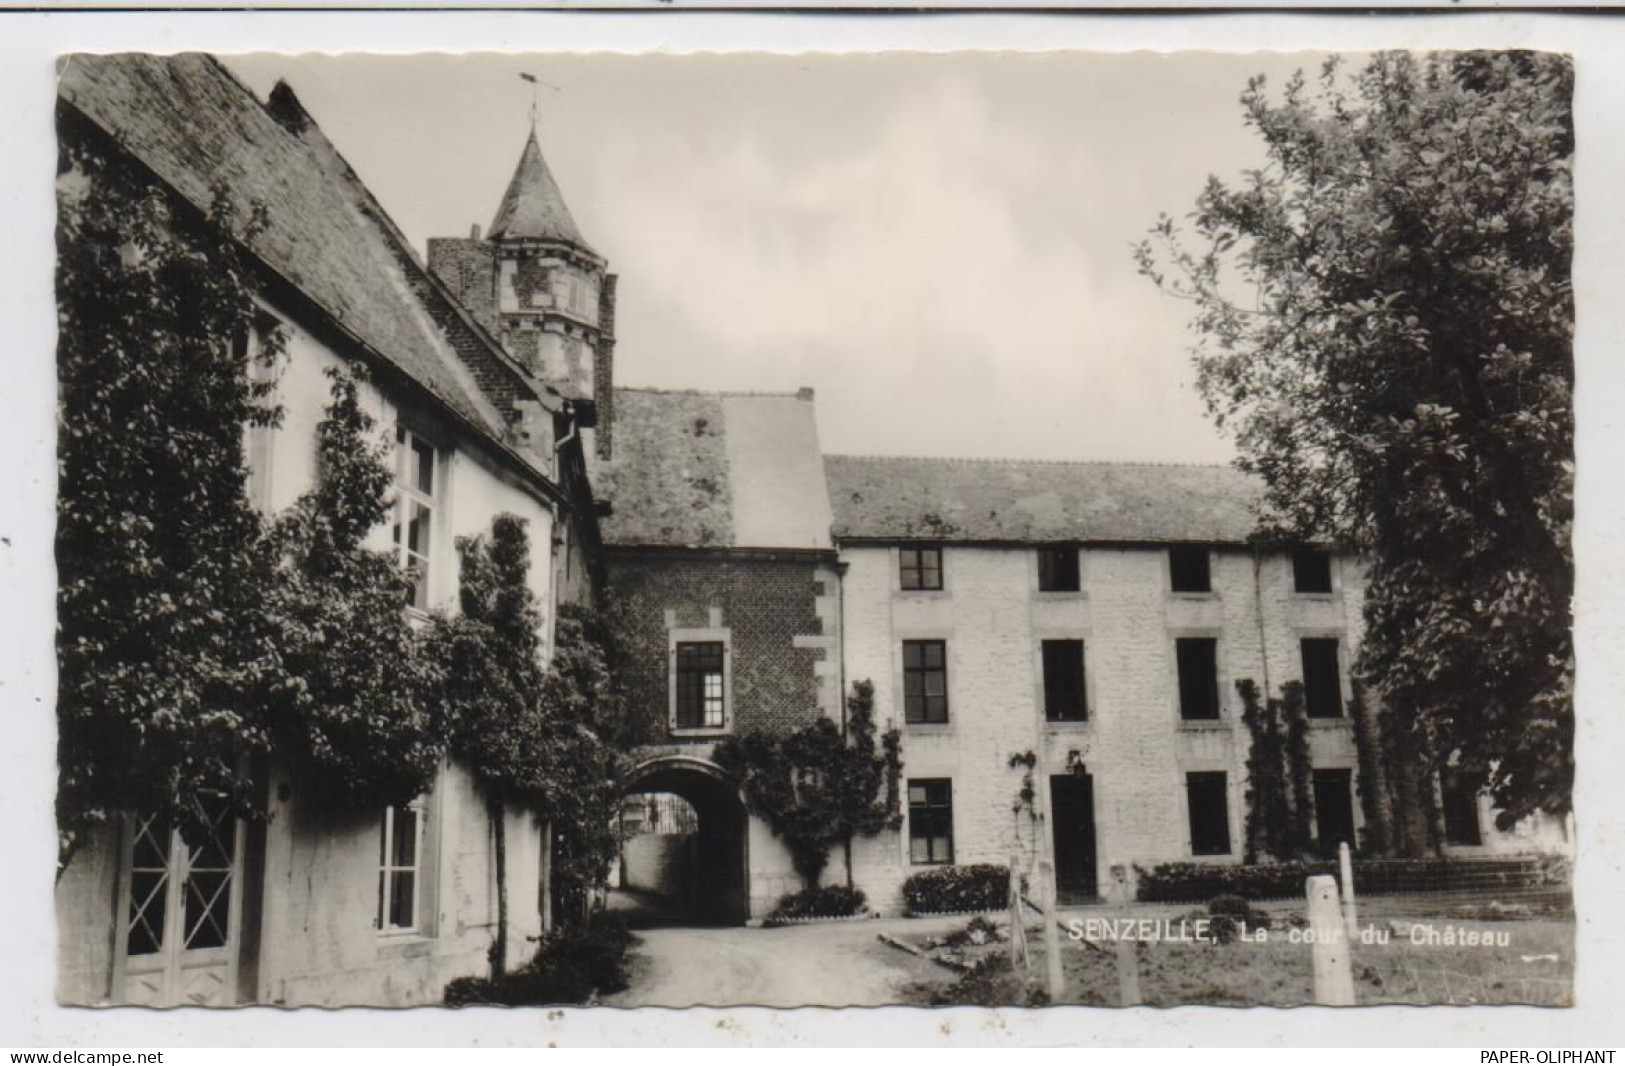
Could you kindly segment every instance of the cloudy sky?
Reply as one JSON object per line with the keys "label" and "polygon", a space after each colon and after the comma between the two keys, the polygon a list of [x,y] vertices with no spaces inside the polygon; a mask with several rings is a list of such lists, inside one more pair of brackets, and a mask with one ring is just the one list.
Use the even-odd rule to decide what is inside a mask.
{"label": "cloudy sky", "polygon": [[489,223],[527,134],[531,99],[520,70],[540,76],[540,141],[581,231],[621,276],[616,374],[620,384],[702,389],[817,390],[822,443],[827,452],[1033,458],[1225,462],[1233,452],[1202,414],[1189,361],[1186,308],[1136,275],[1129,249],[1161,211],[1183,215],[1209,173],[1229,177],[1261,162],[1256,140],[1242,127],[1237,97],[1252,73],[1276,82],[1317,58],[1260,55],[896,54],[871,56],[235,56],[228,64],[262,95],[284,77],[421,252],[429,236],[459,236]]}

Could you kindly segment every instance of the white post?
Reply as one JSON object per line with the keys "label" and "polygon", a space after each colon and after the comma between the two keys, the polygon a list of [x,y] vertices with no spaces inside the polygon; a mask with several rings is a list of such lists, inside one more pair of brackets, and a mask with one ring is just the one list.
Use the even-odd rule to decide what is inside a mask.
{"label": "white post", "polygon": [[[1120,1006],[1126,1007],[1139,1005],[1141,1001],[1138,967],[1137,943],[1126,937],[1119,937],[1116,942],[1116,960]],[[1126,917],[1131,898],[1127,866],[1115,863],[1111,868],[1112,880],[1111,899]]]}
{"label": "white post", "polygon": [[1312,966],[1314,1002],[1319,1005],[1352,1006],[1355,1002],[1350,946],[1340,913],[1337,881],[1328,874],[1309,877],[1306,883],[1309,929],[1312,940]]}
{"label": "white post", "polygon": [[1339,856],[1340,884],[1344,922],[1347,934],[1352,942],[1358,935],[1357,914],[1351,856],[1349,844],[1345,841],[1339,844]]}
{"label": "white post", "polygon": [[1058,927],[1059,921],[1054,863],[1047,857],[1039,862],[1038,867],[1044,912],[1044,934],[1047,986],[1051,1004],[1060,1004],[1064,990],[1064,977]]}
{"label": "white post", "polygon": [[1024,974],[1030,962],[1027,949],[1021,902],[1017,855],[1013,852],[1010,859],[1009,871],[1008,902],[1010,928],[1009,933],[1009,954],[1012,971],[1016,970],[1019,961]]}

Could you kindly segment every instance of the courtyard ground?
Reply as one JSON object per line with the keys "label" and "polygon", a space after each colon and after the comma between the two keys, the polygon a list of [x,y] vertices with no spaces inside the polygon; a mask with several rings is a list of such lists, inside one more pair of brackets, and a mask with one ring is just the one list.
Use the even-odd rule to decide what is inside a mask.
{"label": "courtyard ground", "polygon": [[[614,1006],[872,1006],[893,1004],[1016,1003],[1022,998],[1020,982],[965,980],[947,968],[881,942],[880,933],[921,947],[967,925],[964,918],[892,918],[768,928],[644,928],[632,949],[630,987],[602,1002]],[[1573,1001],[1574,927],[1569,917],[1476,922],[1451,918],[1421,919],[1436,927],[1509,933],[1507,946],[1438,946],[1412,944],[1409,930],[1412,920],[1373,917],[1373,922],[1391,930],[1388,944],[1358,945],[1353,953],[1357,1003],[1520,1003],[1559,1006]],[[1142,1001],[1148,1005],[1292,1005],[1312,1002],[1310,948],[1286,938],[1291,908],[1272,904],[1269,909],[1284,925],[1266,941],[1222,944],[1148,944],[1137,949]],[[1115,1006],[1118,986],[1114,951],[1093,949],[1061,937],[1068,1004]],[[1036,923],[1028,934],[1033,948],[1032,979],[1042,981],[1042,939]],[[1176,917],[1193,913],[1189,907],[1139,907],[1135,916]],[[1008,953],[1004,944],[970,948],[965,961]],[[1107,913],[1103,907],[1062,910],[1062,921]]]}

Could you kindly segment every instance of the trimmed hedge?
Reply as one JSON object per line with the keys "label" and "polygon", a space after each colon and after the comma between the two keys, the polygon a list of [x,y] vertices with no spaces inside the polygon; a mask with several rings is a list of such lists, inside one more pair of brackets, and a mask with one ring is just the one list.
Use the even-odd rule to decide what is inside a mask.
{"label": "trimmed hedge", "polygon": [[994,864],[976,864],[964,866],[945,866],[915,874],[903,882],[902,891],[908,912],[916,914],[928,913],[983,911],[1002,908],[1008,903],[1009,870],[1006,866]]}
{"label": "trimmed hedge", "polygon": [[[1498,860],[1410,859],[1355,859],[1352,865],[1357,896],[1470,889],[1487,892],[1566,885],[1566,862],[1543,857]],[[1140,902],[1202,903],[1218,896],[1235,896],[1250,900],[1303,898],[1306,878],[1320,874],[1339,875],[1336,861],[1301,861],[1250,865],[1229,865],[1198,863],[1167,863],[1148,870],[1136,867]]]}
{"label": "trimmed hedge", "polygon": [[840,885],[818,887],[784,895],[780,899],[775,909],[768,917],[767,921],[780,921],[812,918],[845,917],[860,913],[866,906],[866,896],[861,890]]}

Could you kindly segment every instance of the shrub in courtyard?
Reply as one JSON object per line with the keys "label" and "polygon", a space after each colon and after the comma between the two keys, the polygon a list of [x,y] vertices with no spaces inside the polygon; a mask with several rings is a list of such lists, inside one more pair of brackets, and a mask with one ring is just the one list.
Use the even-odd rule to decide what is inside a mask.
{"label": "shrub in courtyard", "polygon": [[947,866],[915,874],[905,881],[902,890],[908,912],[913,914],[992,910],[1004,907],[1008,901],[1009,870],[1005,865],[989,864],[975,864],[964,866]]}
{"label": "shrub in courtyard", "polygon": [[861,890],[841,885],[830,885],[783,895],[768,920],[777,921],[825,917],[845,917],[860,913],[866,907],[866,896]]}
{"label": "shrub in courtyard", "polygon": [[449,983],[443,997],[446,1006],[487,1005],[523,1006],[565,1003],[586,1003],[595,996],[617,992],[627,987],[627,952],[633,939],[624,922],[615,916],[599,914],[589,927],[577,928],[544,937],[532,962],[497,980],[477,977],[459,978]]}

